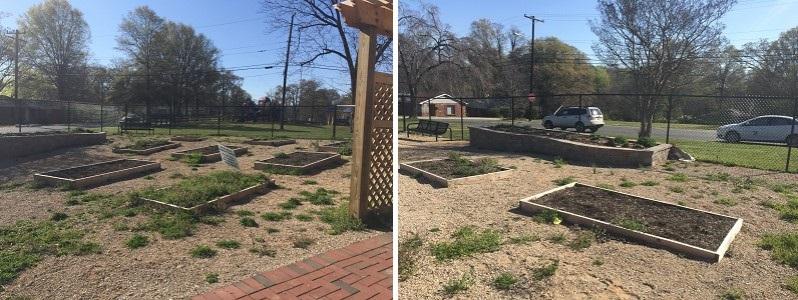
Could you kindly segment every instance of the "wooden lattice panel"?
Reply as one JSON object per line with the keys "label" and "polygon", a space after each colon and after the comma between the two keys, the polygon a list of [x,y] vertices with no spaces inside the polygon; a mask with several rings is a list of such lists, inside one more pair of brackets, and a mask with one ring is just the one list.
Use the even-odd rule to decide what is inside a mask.
{"label": "wooden lattice panel", "polygon": [[391,74],[376,73],[374,87],[374,101],[372,107],[372,129],[368,136],[371,146],[369,150],[370,154],[368,183],[369,183],[367,208],[371,211],[390,211],[392,206],[392,193],[393,171],[392,143],[393,137],[392,123],[393,117],[393,91]]}

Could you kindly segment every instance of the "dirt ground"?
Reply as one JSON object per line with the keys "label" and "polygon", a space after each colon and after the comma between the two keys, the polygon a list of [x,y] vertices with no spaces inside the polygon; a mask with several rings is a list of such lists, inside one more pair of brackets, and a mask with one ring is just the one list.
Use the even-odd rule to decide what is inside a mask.
{"label": "dirt ground", "polygon": [[[731,182],[708,181],[699,178],[707,174],[725,172],[735,176],[753,175],[754,179],[774,183],[795,183],[798,175],[788,174],[767,174],[763,171],[701,163],[674,163],[675,171],[666,171],[661,167],[650,169],[617,169],[567,164],[557,169],[552,157],[483,151],[468,147],[468,142],[422,142],[400,140],[400,162],[446,157],[449,151],[457,151],[466,157],[487,156],[498,159],[500,165],[516,167],[514,173],[498,180],[487,180],[483,183],[437,189],[412,177],[403,175],[399,177],[400,241],[407,240],[417,233],[423,241],[414,274],[400,284],[400,297],[404,299],[437,299],[447,297],[441,290],[446,283],[473,271],[474,282],[468,290],[453,297],[464,299],[525,298],[540,299],[713,299],[732,289],[742,291],[747,299],[796,299],[796,295],[781,286],[788,277],[798,274],[796,270],[771,260],[769,252],[756,246],[763,233],[795,231],[796,225],[780,220],[777,211],[758,204],[765,200],[784,202],[787,198],[765,187],[733,192],[735,185]],[[556,243],[548,238],[563,233],[569,242],[576,238],[580,230],[568,226],[537,223],[531,217],[517,212],[518,200],[556,187],[552,180],[573,176],[576,181],[592,185],[611,184],[617,190],[745,219],[744,224],[724,259],[718,263],[709,263],[688,259],[667,251],[612,239],[595,243],[583,250],[573,250],[566,244]],[[430,244],[452,240],[451,236],[458,228],[469,225],[484,229],[498,230],[505,240],[526,234],[537,235],[541,239],[527,244],[503,244],[499,250],[444,262],[438,262],[430,252]],[[493,287],[493,279],[503,272],[513,273],[519,281],[511,291],[501,291]],[[540,281],[534,279],[532,270],[548,265],[557,259],[559,267],[552,277]],[[657,186],[620,187],[623,178],[638,183],[649,180],[659,182]],[[687,182],[667,181],[673,172],[690,175]],[[712,202],[723,197],[737,200],[738,205],[728,206]]]}
{"label": "dirt ground", "polygon": [[[35,266],[26,270],[13,282],[3,287],[0,297],[25,296],[35,299],[182,299],[246,278],[257,272],[262,272],[376,235],[381,232],[370,230],[331,235],[325,233],[329,226],[315,218],[307,223],[295,219],[279,222],[268,222],[258,216],[263,212],[282,211],[277,204],[297,196],[300,191],[314,191],[320,187],[342,192],[335,200],[340,203],[348,192],[351,164],[348,164],[310,176],[273,175],[278,185],[284,187],[230,208],[223,216],[226,221],[216,226],[199,224],[192,236],[175,240],[165,240],[156,232],[140,232],[150,238],[150,246],[130,251],[123,243],[135,233],[128,231],[115,231],[111,226],[117,222],[126,222],[131,228],[148,217],[140,215],[130,218],[118,216],[107,220],[90,217],[75,226],[87,233],[85,240],[96,242],[102,246],[102,253],[83,256],[47,256]],[[180,142],[182,147],[144,156],[112,154],[110,145],[76,148],[30,157],[14,165],[0,167],[0,183],[30,182],[34,173],[125,157],[141,158],[161,162],[164,170],[153,174],[151,178],[141,177],[90,189],[90,193],[119,194],[151,186],[165,186],[180,180],[169,177],[177,172],[184,175],[201,174],[228,168],[221,162],[205,164],[194,170],[183,162],[168,160],[170,153],[183,150],[222,143],[248,147],[250,152],[238,158],[243,172],[258,172],[252,169],[255,160],[267,158],[278,152],[290,152],[311,147],[313,141],[301,140],[296,144],[274,147],[241,144],[244,139],[221,137],[200,142]],[[12,225],[19,220],[46,220],[55,212],[65,212],[72,217],[87,210],[86,205],[66,206],[67,192],[54,189],[31,189],[24,187],[16,187],[0,193],[0,226]],[[219,254],[209,259],[192,258],[188,252],[199,244],[208,245],[217,250]],[[243,227],[234,211],[244,209],[256,212],[254,219],[261,225],[256,228]],[[248,251],[261,237],[276,253],[276,257],[259,256]],[[292,243],[296,237],[309,237],[317,242],[306,249],[295,248]],[[214,244],[223,239],[231,239],[242,243],[239,249],[221,249]],[[294,210],[295,214],[317,210],[321,207],[307,203]],[[218,273],[220,282],[213,284],[206,283],[205,278],[208,273]],[[114,136],[112,140],[118,144],[126,144],[122,137]],[[318,185],[303,185],[304,180],[316,180]],[[268,227],[279,229],[277,233],[266,233]]]}

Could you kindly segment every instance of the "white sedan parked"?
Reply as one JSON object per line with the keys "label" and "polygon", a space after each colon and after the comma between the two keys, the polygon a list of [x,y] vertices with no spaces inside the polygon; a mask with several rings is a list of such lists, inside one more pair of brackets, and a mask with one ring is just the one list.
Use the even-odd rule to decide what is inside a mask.
{"label": "white sedan parked", "polygon": [[787,144],[798,145],[798,122],[794,123],[793,117],[774,115],[766,115],[747,120],[741,123],[725,125],[718,128],[717,133],[717,138],[730,142],[749,141],[789,143]]}

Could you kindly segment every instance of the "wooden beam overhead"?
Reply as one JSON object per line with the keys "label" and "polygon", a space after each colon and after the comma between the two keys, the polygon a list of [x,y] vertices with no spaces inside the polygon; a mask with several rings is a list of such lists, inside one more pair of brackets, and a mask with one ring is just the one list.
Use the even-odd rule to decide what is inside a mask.
{"label": "wooden beam overhead", "polygon": [[336,8],[341,12],[345,19],[346,25],[360,29],[371,29],[381,35],[392,36],[393,30],[393,0],[346,0],[336,5]]}

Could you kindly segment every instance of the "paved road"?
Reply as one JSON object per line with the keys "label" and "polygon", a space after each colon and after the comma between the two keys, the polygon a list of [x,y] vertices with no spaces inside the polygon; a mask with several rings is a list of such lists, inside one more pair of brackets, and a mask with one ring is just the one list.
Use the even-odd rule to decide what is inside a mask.
{"label": "paved road", "polygon": [[[717,140],[715,130],[687,129],[671,128],[671,140],[713,141]],[[606,125],[598,130],[597,134],[608,136],[621,136],[630,138],[638,136],[638,128],[632,126],[610,125]],[[467,118],[463,120],[464,127],[482,125],[489,125],[503,123],[509,123],[509,121],[502,120],[494,118]],[[524,119],[515,121],[516,125],[530,126],[536,128],[543,128],[539,120],[528,121]],[[662,128],[654,128],[652,132],[652,137],[659,141],[665,141],[666,129]],[[450,123],[456,131],[460,126],[460,118],[432,118]]]}

